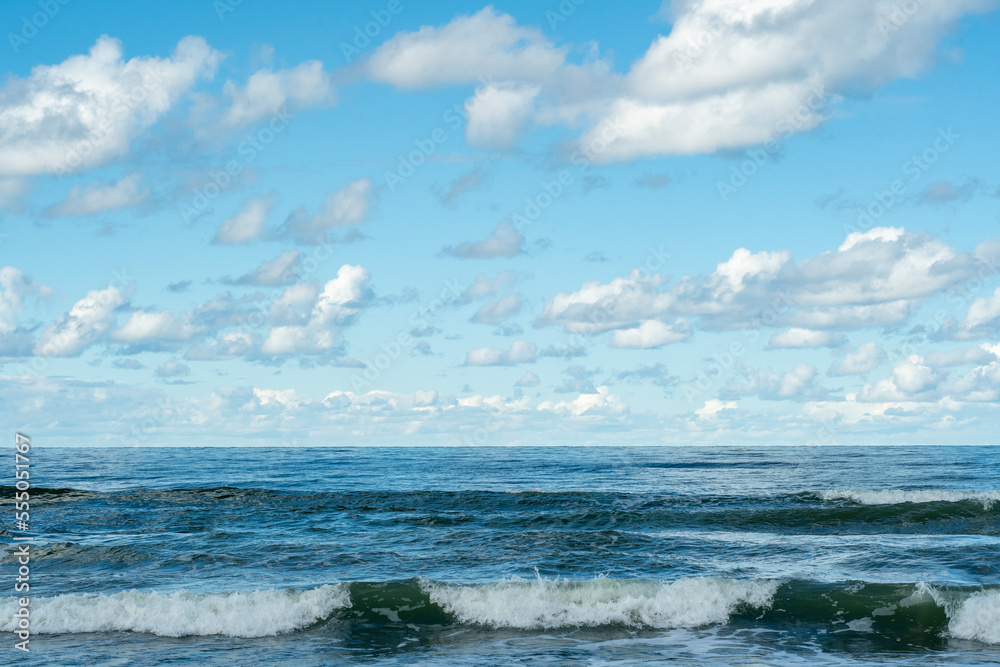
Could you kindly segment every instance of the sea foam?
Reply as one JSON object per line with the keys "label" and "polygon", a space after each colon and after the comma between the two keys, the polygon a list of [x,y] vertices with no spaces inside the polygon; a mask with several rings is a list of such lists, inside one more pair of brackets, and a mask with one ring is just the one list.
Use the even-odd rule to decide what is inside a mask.
{"label": "sea foam", "polygon": [[[31,598],[31,630],[37,633],[50,634],[131,631],[171,637],[207,635],[223,635],[237,637],[262,637],[288,632],[311,625],[350,603],[347,585],[323,585],[313,589],[260,590],[249,592],[214,593],[198,594],[182,591],[165,594],[149,591],[130,590],[112,594],[66,594],[48,598]],[[10,633],[15,629],[13,615],[17,601],[9,598],[0,602],[0,630]]]}
{"label": "sea foam", "polygon": [[864,505],[893,505],[907,503],[953,502],[972,501],[977,501],[983,504],[984,508],[989,509],[995,502],[1000,501],[1000,491],[968,491],[946,490],[904,490],[890,489],[888,490],[832,490],[816,493],[823,501],[847,500]]}
{"label": "sea foam", "polygon": [[993,590],[974,593],[949,613],[949,633],[956,638],[969,639],[991,644],[1000,644],[1000,591]]}
{"label": "sea foam", "polygon": [[490,584],[458,585],[421,580],[421,586],[433,601],[462,622],[497,628],[537,629],[579,626],[619,625],[658,628],[690,628],[725,622],[739,606],[769,607],[780,582],[770,580],[747,581],[716,578],[687,578],[668,583],[600,578],[582,582],[539,579],[532,581],[515,580]]}

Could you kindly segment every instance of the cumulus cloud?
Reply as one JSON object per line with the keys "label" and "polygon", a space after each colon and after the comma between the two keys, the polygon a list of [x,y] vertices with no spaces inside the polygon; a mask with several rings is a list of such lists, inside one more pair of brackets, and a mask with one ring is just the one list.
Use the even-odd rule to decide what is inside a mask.
{"label": "cumulus cloud", "polygon": [[467,121],[465,133],[466,139],[473,146],[486,149],[504,149],[512,147],[525,129],[534,114],[536,98],[540,91],[539,86],[528,86],[507,83],[505,84],[492,84],[479,88],[465,106]]}
{"label": "cumulus cloud", "polygon": [[647,156],[711,153],[761,144],[815,128],[832,115],[842,95],[867,92],[895,79],[914,77],[933,63],[939,42],[963,16],[993,8],[994,0],[925,0],[915,13],[901,15],[897,6],[854,0],[832,3],[791,0],[774,3],[748,3],[737,0],[690,0],[670,3],[670,33],[658,36],[623,76],[610,71],[610,63],[590,54],[582,65],[566,62],[569,49],[551,44],[534,28],[518,26],[514,19],[489,7],[471,16],[461,16],[442,26],[400,33],[382,45],[367,62],[368,77],[406,89],[480,83],[479,93],[493,91],[492,100],[470,114],[469,140],[483,145],[510,146],[521,128],[531,123],[580,125],[580,116],[590,121],[579,142],[582,148],[602,147],[588,153],[597,161],[625,161]]}
{"label": "cumulus cloud", "polygon": [[0,333],[7,334],[11,332],[18,326],[18,322],[23,311],[25,299],[29,297],[48,297],[51,293],[51,289],[34,281],[19,269],[12,266],[5,266],[0,269]]}
{"label": "cumulus cloud", "polygon": [[175,361],[169,360],[160,365],[155,371],[155,375],[161,378],[173,378],[182,377],[190,375],[190,368],[185,364]]}
{"label": "cumulus cloud", "polygon": [[859,395],[860,400],[864,402],[879,402],[929,399],[932,390],[936,388],[944,377],[942,373],[926,365],[922,357],[918,355],[912,355],[905,360],[895,365],[889,377],[879,381],[865,385]]}
{"label": "cumulus cloud", "polygon": [[338,329],[353,322],[359,313],[370,302],[369,273],[363,266],[344,265],[338,271],[337,277],[327,282],[312,304],[307,321],[303,324],[285,325],[272,327],[259,351],[265,355],[318,354],[332,350],[336,346]]}
{"label": "cumulus cloud", "polygon": [[769,342],[771,348],[806,348],[837,347],[843,345],[846,339],[842,334],[837,334],[826,331],[816,331],[799,328],[792,328],[772,336]]}
{"label": "cumulus cloud", "polygon": [[536,28],[518,26],[511,16],[498,12],[492,7],[487,7],[475,14],[459,17],[442,27],[425,26],[414,32],[400,32],[377,49],[366,64],[369,78],[405,89],[416,89],[446,85],[474,83],[484,79],[537,80],[553,73],[563,63],[565,50],[552,46]]}
{"label": "cumulus cloud", "polygon": [[864,375],[875,369],[885,361],[886,355],[884,350],[873,340],[864,343],[855,350],[849,351],[842,360],[832,365],[827,374],[834,376]]}
{"label": "cumulus cloud", "polygon": [[508,366],[535,361],[538,349],[534,343],[522,340],[515,340],[508,350],[486,347],[476,348],[468,352],[465,364],[469,366]]}
{"label": "cumulus cloud", "polygon": [[593,392],[582,394],[572,401],[545,401],[539,404],[537,410],[551,412],[558,415],[578,417],[593,416],[621,416],[629,413],[629,407],[621,398],[611,393],[607,386],[600,386]]}
{"label": "cumulus cloud", "polygon": [[89,346],[97,342],[114,326],[116,310],[127,302],[126,295],[114,285],[102,290],[90,290],[85,297],[76,302],[70,310],[44,331],[35,344],[34,353],[39,356],[70,357],[78,356]]}
{"label": "cumulus cloud", "polygon": [[291,111],[332,102],[334,97],[329,73],[324,71],[322,61],[311,60],[303,63],[294,68],[275,71],[261,70],[250,76],[243,88],[230,81],[225,84],[224,92],[230,99],[230,105],[225,114],[225,122],[232,126],[243,126],[280,111]]}
{"label": "cumulus cloud", "polygon": [[617,330],[612,334],[611,346],[617,348],[650,349],[685,340],[691,337],[691,329],[686,321],[680,320],[670,325],[657,320],[644,320],[638,327]]}
{"label": "cumulus cloud", "polygon": [[265,222],[273,206],[274,200],[274,193],[264,196],[255,196],[246,201],[234,216],[225,220],[219,228],[213,240],[214,243],[229,245],[241,245],[260,238],[265,230]]}
{"label": "cumulus cloud", "polygon": [[536,373],[529,370],[515,383],[515,387],[534,387],[540,385],[540,380]]}
{"label": "cumulus cloud", "polygon": [[243,285],[270,286],[290,285],[298,279],[301,264],[299,250],[286,250],[274,259],[262,262],[256,269],[234,280],[228,281],[234,284]]}
{"label": "cumulus cloud", "polygon": [[92,215],[103,212],[119,210],[135,206],[144,201],[150,193],[152,189],[140,187],[141,175],[137,173],[132,173],[113,183],[97,182],[81,187],[75,184],[63,200],[45,210],[45,215],[49,217],[80,216]]}
{"label": "cumulus cloud", "polygon": [[437,186],[432,190],[444,206],[452,206],[459,198],[484,186],[488,181],[486,170],[480,167],[461,175],[453,180],[446,186]]}
{"label": "cumulus cloud", "polygon": [[198,328],[192,325],[185,317],[181,319],[168,310],[158,311],[139,310],[132,313],[121,327],[110,334],[109,339],[114,342],[135,346],[145,346],[166,343],[173,343],[191,340],[198,332]]}
{"label": "cumulus cloud", "polygon": [[446,247],[442,250],[442,254],[465,259],[476,259],[511,258],[523,253],[525,241],[524,236],[509,222],[503,221],[498,224],[490,238],[480,242],[469,241],[453,246]]}
{"label": "cumulus cloud", "polygon": [[718,417],[721,412],[728,410],[735,410],[739,407],[735,401],[731,401],[725,402],[718,399],[708,399],[701,408],[694,411],[699,419],[714,419]]}
{"label": "cumulus cloud", "polygon": [[735,397],[755,395],[763,399],[770,400],[804,399],[824,393],[813,384],[816,374],[816,368],[806,363],[798,363],[790,372],[778,373],[768,368],[755,369],[744,367],[740,369],[741,379],[728,381],[719,394],[724,397]]}
{"label": "cumulus cloud", "polygon": [[134,137],[164,116],[198,80],[213,77],[221,55],[199,37],[184,37],[169,58],[142,56],[123,61],[121,42],[102,35],[86,55],[74,55],[57,65],[37,65],[26,78],[10,78],[0,93],[0,176],[20,176],[70,172],[90,168],[126,154]]}
{"label": "cumulus cloud", "polygon": [[974,178],[960,185],[945,180],[935,181],[927,185],[920,193],[919,198],[921,202],[931,204],[947,204],[964,202],[969,200],[982,188],[983,184]]}
{"label": "cumulus cloud", "polygon": [[[970,252],[959,252],[940,240],[924,233],[908,233],[900,228],[876,228],[863,233],[852,233],[838,249],[794,262],[787,251],[754,252],[741,248],[708,275],[684,276],[671,283],[667,277],[633,270],[628,277],[617,278],[608,283],[588,282],[575,292],[561,293],[547,300],[535,326],[561,325],[570,333],[594,334],[610,330],[634,330],[647,320],[668,324],[681,318],[694,319],[702,330],[758,329],[762,327],[787,327],[791,329],[775,337],[776,346],[835,345],[843,340],[834,332],[898,324],[907,319],[918,304],[986,270],[979,260],[989,241]],[[642,341],[637,331],[628,335]]]}
{"label": "cumulus cloud", "polygon": [[470,322],[494,325],[498,325],[508,318],[520,312],[522,305],[521,295],[517,293],[502,296],[499,300],[485,303],[476,311],[470,319]]}
{"label": "cumulus cloud", "polygon": [[1000,288],[996,288],[992,295],[977,297],[972,300],[965,316],[955,331],[951,332],[954,338],[961,340],[965,340],[995,336],[997,331],[1000,327]]}
{"label": "cumulus cloud", "polygon": [[283,231],[283,235],[307,244],[316,244],[325,242],[329,231],[333,229],[358,224],[367,218],[372,208],[374,193],[372,181],[366,177],[352,181],[344,187],[329,193],[317,212],[311,214],[303,207],[297,208],[286,220]]}
{"label": "cumulus cloud", "polygon": [[500,291],[513,285],[518,280],[518,273],[508,270],[502,270],[493,278],[489,278],[484,274],[479,274],[471,285],[463,290],[457,298],[457,304],[467,304],[485,298],[493,296]]}

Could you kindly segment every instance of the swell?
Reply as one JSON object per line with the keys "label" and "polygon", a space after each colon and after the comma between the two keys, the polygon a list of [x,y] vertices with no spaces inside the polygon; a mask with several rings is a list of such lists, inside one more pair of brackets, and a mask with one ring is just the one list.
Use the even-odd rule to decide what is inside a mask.
{"label": "swell", "polygon": [[[32,629],[38,633],[61,634],[129,631],[176,637],[198,635],[261,637],[303,631],[350,633],[351,628],[405,628],[426,633],[460,627],[527,632],[580,628],[609,628],[658,630],[725,625],[773,629],[812,627],[821,632],[872,635],[929,647],[950,637],[1000,645],[1000,589],[937,587],[921,583],[880,584],[702,578],[688,578],[667,582],[602,578],[576,581],[538,578],[473,584],[455,584],[424,579],[328,584],[313,588],[214,593],[127,591],[111,594],[71,594],[32,600]],[[14,599],[0,600],[0,631],[13,630]]]}
{"label": "swell", "polygon": [[[111,505],[126,511],[141,508],[199,508],[209,513],[222,509],[235,516],[255,517],[259,511],[272,516],[301,517],[318,513],[329,513],[422,527],[471,525],[507,530],[572,529],[602,530],[710,529],[825,534],[885,532],[1000,535],[1000,492],[937,490],[822,490],[758,496],[690,496],[670,494],[635,494],[607,492],[521,491],[360,491],[320,492],[222,486],[172,489],[133,489],[102,493],[69,489],[31,489],[32,503],[61,502],[85,509],[92,503],[99,511]],[[150,515],[136,514],[126,519],[146,521]],[[0,487],[10,500],[14,487]]]}

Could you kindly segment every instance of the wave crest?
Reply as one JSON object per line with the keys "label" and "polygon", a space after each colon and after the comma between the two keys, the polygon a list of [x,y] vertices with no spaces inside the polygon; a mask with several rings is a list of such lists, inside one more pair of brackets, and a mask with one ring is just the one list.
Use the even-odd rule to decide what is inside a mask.
{"label": "wave crest", "polygon": [[[311,625],[331,615],[337,609],[350,605],[347,585],[338,584],[309,589],[265,590],[211,594],[198,594],[182,591],[167,594],[133,590],[110,594],[68,594],[47,598],[31,598],[32,631],[45,634],[86,633],[117,631],[131,631],[171,637],[217,635],[237,637],[263,637],[289,632]],[[5,600],[0,606],[1,630],[11,632],[15,629],[12,615],[16,610],[14,600]]]}
{"label": "wave crest", "polygon": [[435,603],[462,622],[496,628],[538,629],[546,628],[615,625],[660,628],[696,627],[726,622],[734,611],[741,606],[768,607],[781,582],[768,580],[745,581],[716,578],[686,578],[667,583],[636,580],[618,580],[602,578],[581,582],[539,579],[532,581],[507,581],[493,584],[455,585],[422,580],[421,586]]}
{"label": "wave crest", "polygon": [[1000,501],[1000,491],[966,491],[944,490],[906,490],[890,489],[888,490],[837,490],[821,491],[816,494],[821,500],[828,501],[845,500],[864,505],[893,505],[911,503],[953,502],[977,501],[981,503],[985,509],[990,509],[995,502]]}

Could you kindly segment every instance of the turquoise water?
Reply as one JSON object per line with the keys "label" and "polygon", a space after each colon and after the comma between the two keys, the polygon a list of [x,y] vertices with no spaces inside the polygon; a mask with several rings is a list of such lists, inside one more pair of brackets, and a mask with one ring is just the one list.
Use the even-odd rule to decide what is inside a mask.
{"label": "turquoise water", "polygon": [[[1000,664],[1000,447],[744,448],[560,448],[60,449],[35,447],[31,462],[33,527],[31,664],[151,665],[156,664],[473,664],[652,664],[669,659],[688,664]],[[13,580],[12,532],[5,531],[1,570]],[[15,602],[0,601],[0,626],[10,632]]]}

